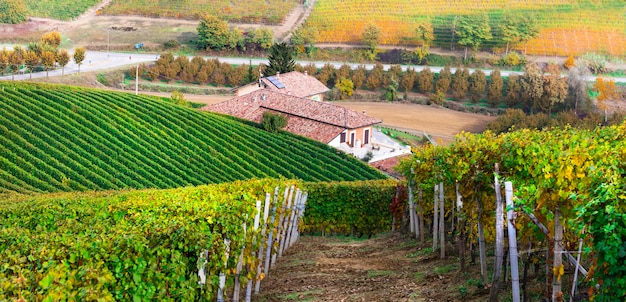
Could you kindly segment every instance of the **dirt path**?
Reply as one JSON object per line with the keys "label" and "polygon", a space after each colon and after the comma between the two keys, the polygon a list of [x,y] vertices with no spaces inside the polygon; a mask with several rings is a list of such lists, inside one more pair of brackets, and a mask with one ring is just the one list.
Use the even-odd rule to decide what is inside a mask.
{"label": "dirt path", "polygon": [[253,297],[253,301],[389,301],[397,302],[404,301],[484,301],[486,291],[470,287],[464,297],[458,290],[459,286],[468,286],[464,284],[473,276],[472,269],[463,274],[458,274],[458,264],[453,260],[439,260],[437,256],[426,250],[418,250],[415,241],[397,233],[391,233],[367,240],[331,237],[302,237],[278,262],[277,266],[271,270],[269,275],[261,284],[261,293]]}

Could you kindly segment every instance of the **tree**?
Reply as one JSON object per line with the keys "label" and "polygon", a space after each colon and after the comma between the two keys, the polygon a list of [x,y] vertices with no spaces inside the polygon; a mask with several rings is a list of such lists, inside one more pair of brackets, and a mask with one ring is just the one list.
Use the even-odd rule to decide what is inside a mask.
{"label": "tree", "polygon": [[483,13],[483,14],[464,16],[459,17],[455,25],[456,31],[456,35],[459,37],[458,44],[465,46],[465,53],[464,58],[466,61],[467,57],[468,47],[474,51],[478,50],[479,46],[484,42],[492,38],[491,31],[489,24],[489,20],[487,15]]}
{"label": "tree", "polygon": [[530,63],[532,64],[527,64],[524,68],[524,74],[521,76],[520,81],[522,94],[521,95],[521,101],[525,108],[532,114],[540,99],[543,94],[543,77],[539,68],[535,63]]}
{"label": "tree", "polygon": [[502,41],[506,42],[506,54],[509,54],[509,43],[525,43],[539,35],[539,26],[537,22],[537,18],[531,14],[523,14],[510,12],[506,12],[502,17],[502,21],[500,24],[500,29],[502,32]]}
{"label": "tree", "polygon": [[65,66],[69,63],[70,59],[70,56],[67,50],[63,49],[62,49],[57,53],[56,58],[56,60],[61,67],[62,67],[62,77],[64,74],[64,70]]}
{"label": "tree", "polygon": [[468,87],[469,71],[465,68],[457,68],[454,74],[451,85],[453,96],[457,101],[461,101],[465,99],[467,93]]}
{"label": "tree", "polygon": [[488,104],[492,107],[497,107],[500,103],[502,99],[503,81],[499,69],[495,69],[491,74],[488,88],[487,93],[487,100]]}
{"label": "tree", "polygon": [[85,58],[85,48],[83,47],[77,47],[79,48],[75,48],[73,57],[74,61],[78,66],[78,70],[80,73],[80,66],[84,60]]}
{"label": "tree", "polygon": [[384,71],[383,66],[381,63],[377,63],[371,71],[368,77],[367,76],[366,86],[368,89],[373,90],[381,87],[382,81],[383,83]]}
{"label": "tree", "polygon": [[425,68],[418,74],[417,79],[420,91],[425,94],[428,95],[433,91],[434,86],[433,81],[434,83],[434,74],[429,68]]}
{"label": "tree", "polygon": [[4,49],[0,50],[0,74],[4,74],[5,69],[9,66],[9,59],[11,54],[6,48],[2,48]]}
{"label": "tree", "polygon": [[354,85],[355,89],[360,89],[365,81],[367,76],[367,71],[365,66],[361,65],[359,65],[352,75],[352,81]]}
{"label": "tree", "polygon": [[384,79],[383,86],[388,86],[391,82],[392,79],[398,81],[401,79],[403,71],[401,65],[395,64],[390,66],[388,70],[386,71]]}
{"label": "tree", "polygon": [[449,89],[452,79],[452,74],[450,70],[449,66],[445,66],[440,72],[437,78],[436,87],[436,91],[439,92],[443,93],[445,95]]}
{"label": "tree", "polygon": [[570,55],[565,61],[564,63],[564,67],[569,70],[570,69],[576,66],[576,64],[575,60],[574,55]]}
{"label": "tree", "polygon": [[486,89],[486,77],[485,73],[481,70],[477,69],[471,75],[468,82],[469,86],[470,97],[470,101],[475,104],[479,102],[483,95]]}
{"label": "tree", "polygon": [[248,68],[248,64],[243,64],[235,67],[229,72],[227,76],[227,80],[230,85],[234,87],[244,84],[244,80],[246,76]]}
{"label": "tree", "polygon": [[17,24],[27,21],[27,16],[28,10],[25,4],[24,0],[0,0],[0,23],[11,24]]}
{"label": "tree", "polygon": [[326,63],[321,69],[317,76],[316,76],[319,81],[325,85],[330,87],[334,86],[336,78],[335,77],[335,66],[329,63]]}
{"label": "tree", "polygon": [[16,46],[9,56],[9,62],[10,68],[12,72],[12,81],[14,78],[14,74],[18,71],[20,67],[23,63],[23,55],[25,52],[21,47],[17,46]]}
{"label": "tree", "polygon": [[269,28],[258,28],[251,31],[248,36],[248,41],[256,45],[259,49],[263,50],[267,50],[272,46],[274,38],[273,33]]}
{"label": "tree", "polygon": [[30,76],[30,79],[32,79],[32,73],[35,68],[40,64],[41,60],[41,58],[33,51],[29,50],[24,53],[24,54],[23,58],[25,63],[28,67]]}
{"label": "tree", "polygon": [[50,45],[55,49],[56,49],[60,46],[61,40],[61,35],[60,33],[56,31],[52,31],[52,32],[45,33],[41,38],[41,42]]}
{"label": "tree", "polygon": [[505,99],[505,104],[511,108],[516,107],[521,105],[521,91],[522,89],[520,80],[522,76],[513,75],[509,75],[507,83],[507,93]]}
{"label": "tree", "polygon": [[576,66],[569,69],[567,78],[568,88],[568,98],[572,104],[570,106],[574,108],[574,112],[577,114],[581,111],[585,112],[590,109],[590,99],[588,91],[588,84],[585,78],[591,75],[588,69],[584,66]]}
{"label": "tree", "polygon": [[276,75],[277,72],[284,73],[290,72],[295,70],[295,60],[294,62],[295,52],[293,47],[289,45],[284,42],[279,42],[281,43],[276,43],[271,46],[268,51],[269,55],[268,58],[269,62],[269,66],[265,70],[265,75],[271,76],[272,75]]}
{"label": "tree", "polygon": [[55,55],[53,52],[49,51],[44,51],[41,55],[41,62],[44,67],[46,71],[46,77],[48,77],[48,72],[51,67],[53,67],[56,61]]}
{"label": "tree", "polygon": [[541,111],[548,113],[548,116],[550,116],[552,109],[556,104],[564,102],[568,92],[566,79],[560,76],[560,70],[557,64],[549,64],[546,68],[543,78],[543,93],[538,106]]}
{"label": "tree", "polygon": [[416,38],[419,46],[416,48],[415,52],[420,62],[427,56],[429,55],[429,48],[435,38],[433,29],[431,23],[427,22],[422,22],[417,24],[416,32]]}
{"label": "tree", "polygon": [[338,88],[341,93],[342,100],[344,95],[348,96],[352,96],[353,95],[354,87],[352,80],[345,78],[340,78],[334,86]]}
{"label": "tree", "polygon": [[351,77],[352,70],[350,66],[346,63],[344,63],[340,68],[335,71],[335,75],[336,79],[342,79],[340,78],[350,79]]}
{"label": "tree", "polygon": [[503,15],[502,21],[500,24],[500,28],[502,32],[502,39],[506,44],[506,54],[508,54],[510,43],[524,43],[536,37],[539,33],[539,29],[537,21],[534,15],[508,12]]}
{"label": "tree", "polygon": [[265,130],[272,133],[277,133],[278,131],[286,126],[288,121],[284,115],[267,111],[263,113],[262,120],[262,125]]}
{"label": "tree", "polygon": [[196,42],[198,48],[206,50],[214,50],[231,49],[235,48],[241,39],[241,31],[232,30],[234,31],[229,30],[228,25],[225,21],[219,19],[215,16],[211,15],[205,15],[200,21],[197,27],[198,35]]}
{"label": "tree", "polygon": [[362,34],[361,39],[362,42],[367,48],[370,60],[373,60],[376,56],[377,51],[377,47],[380,43],[381,33],[380,29],[374,24],[367,25]]}
{"label": "tree", "polygon": [[398,82],[394,79],[392,78],[389,84],[385,90],[384,97],[385,100],[392,102],[397,100],[398,98]]}
{"label": "tree", "polygon": [[401,79],[400,85],[402,86],[403,90],[407,93],[415,86],[415,82],[417,78],[417,73],[414,68],[409,67],[403,75]]}
{"label": "tree", "polygon": [[593,90],[598,93],[596,99],[598,102],[598,108],[604,111],[605,117],[606,122],[607,116],[606,118],[608,107],[605,102],[614,98],[618,96],[616,89],[615,83],[612,79],[608,81],[600,77],[598,77],[595,82],[593,86]]}
{"label": "tree", "polygon": [[318,38],[319,33],[316,27],[310,27],[308,26],[304,27],[300,26],[296,31],[294,31],[290,39],[292,45],[300,52],[306,51],[308,55],[310,54]]}

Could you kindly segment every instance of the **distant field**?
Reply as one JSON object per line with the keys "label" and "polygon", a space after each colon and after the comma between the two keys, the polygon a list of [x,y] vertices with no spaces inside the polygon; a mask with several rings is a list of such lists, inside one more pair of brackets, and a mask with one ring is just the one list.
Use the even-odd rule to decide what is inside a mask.
{"label": "distant field", "polygon": [[91,7],[100,2],[99,0],[24,0],[25,3],[30,12],[30,16],[56,19],[63,20],[70,20],[81,15]]}
{"label": "distant field", "polygon": [[[426,0],[318,0],[305,26],[315,27],[320,31],[319,42],[348,43],[359,42],[362,31],[370,23],[374,23],[382,30],[382,44],[401,44],[410,45],[414,43],[412,37],[418,22],[430,20],[435,30],[436,44],[449,46],[452,38],[454,16],[486,11],[489,15],[494,39],[487,47],[503,47],[497,41],[500,34],[498,24],[504,12],[509,11],[522,14],[532,13],[536,15],[542,29],[540,36],[528,44],[528,54],[561,55],[578,54],[590,51],[602,51],[617,55],[626,55],[626,5],[620,0],[595,1],[545,0],[507,1],[469,0],[460,1]],[[518,44],[519,50],[524,47]]]}
{"label": "distant field", "polygon": [[157,1],[147,0],[113,0],[110,4],[98,13],[112,15],[135,15],[155,17],[163,17],[189,19],[198,19],[204,14],[212,14],[230,22],[279,24],[285,17],[297,4],[297,0],[242,0],[238,1],[222,0],[195,0],[177,1],[161,0]]}

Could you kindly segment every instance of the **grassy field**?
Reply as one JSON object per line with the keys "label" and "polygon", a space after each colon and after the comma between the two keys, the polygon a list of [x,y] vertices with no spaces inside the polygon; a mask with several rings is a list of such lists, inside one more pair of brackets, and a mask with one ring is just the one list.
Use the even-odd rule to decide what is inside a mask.
{"label": "grassy field", "polygon": [[[311,15],[307,20],[306,26],[315,27],[320,31],[319,42],[359,42],[364,28],[370,23],[376,24],[382,31],[382,44],[392,44],[409,45],[413,43],[413,37],[418,22],[429,21],[433,24],[436,38],[435,44],[451,45],[454,17],[483,11],[489,15],[494,38],[486,47],[503,47],[497,44],[499,33],[498,25],[505,11],[522,14],[535,14],[542,29],[538,37],[527,45],[528,54],[551,55],[561,55],[578,54],[591,51],[600,51],[620,56],[626,54],[626,7],[622,1],[612,0],[599,2],[562,0],[549,2],[540,0],[522,1],[502,1],[470,0],[449,2],[440,0],[400,1],[370,0],[319,0],[316,4]],[[522,50],[523,44],[516,47]]]}
{"label": "grassy field", "polygon": [[90,8],[101,1],[95,0],[49,0],[45,1],[39,0],[26,0],[24,1],[29,11],[30,16],[56,19],[63,20],[70,20],[77,17],[82,14]]}
{"label": "grassy field", "polygon": [[383,175],[354,158],[334,151],[330,146],[286,133],[273,134],[231,118],[176,105],[161,98],[65,86],[53,86],[4,82],[0,98],[0,137],[1,143],[0,162],[0,191],[41,192],[135,188],[167,188],[265,177],[298,179],[317,181],[381,179]]}
{"label": "grassy field", "polygon": [[230,22],[245,23],[254,23],[277,24],[281,22],[285,17],[296,5],[296,0],[256,0],[234,1],[221,0],[215,1],[192,0],[186,1],[160,1],[156,2],[148,0],[113,0],[110,5],[106,7],[98,13],[112,15],[133,15],[189,19],[199,19],[205,14],[215,15]]}

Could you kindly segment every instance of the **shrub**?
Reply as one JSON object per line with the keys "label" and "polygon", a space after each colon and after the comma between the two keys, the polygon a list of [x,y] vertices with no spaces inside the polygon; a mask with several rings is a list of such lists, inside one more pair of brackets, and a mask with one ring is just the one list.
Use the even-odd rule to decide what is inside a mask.
{"label": "shrub", "polygon": [[588,53],[580,57],[580,62],[590,70],[594,74],[599,74],[607,72],[608,70],[606,67],[607,61],[605,57],[601,55],[593,53]]}
{"label": "shrub", "polygon": [[511,66],[513,67],[522,65],[526,64],[527,61],[525,57],[514,51],[510,51],[507,55],[503,56],[502,60],[502,64],[507,66]]}
{"label": "shrub", "polygon": [[354,87],[352,80],[344,78],[342,78],[336,83],[335,87],[341,92],[341,97],[343,100],[343,96],[351,96],[353,95]]}
{"label": "shrub", "polygon": [[164,43],[164,49],[176,49],[180,47],[180,43],[178,41],[174,40],[169,40],[165,42]]}
{"label": "shrub", "polygon": [[265,130],[269,132],[276,133],[287,125],[287,119],[288,118],[283,115],[267,111],[263,113],[262,121],[262,125]]}
{"label": "shrub", "polygon": [[565,60],[564,65],[564,67],[569,70],[571,68],[576,66],[575,59],[573,55],[571,55]]}

